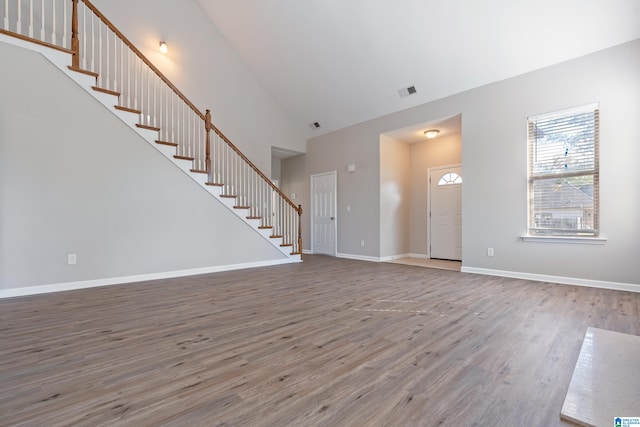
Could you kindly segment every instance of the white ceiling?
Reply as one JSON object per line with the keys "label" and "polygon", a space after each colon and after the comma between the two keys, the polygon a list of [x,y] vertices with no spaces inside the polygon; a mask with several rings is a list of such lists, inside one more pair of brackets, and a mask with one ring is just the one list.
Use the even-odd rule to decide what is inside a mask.
{"label": "white ceiling", "polygon": [[[311,137],[560,62],[635,39],[640,38],[640,0],[314,0],[198,0],[215,25],[291,119]],[[418,93],[401,99],[396,90],[415,84]],[[309,125],[318,121],[322,127],[313,131]]]}

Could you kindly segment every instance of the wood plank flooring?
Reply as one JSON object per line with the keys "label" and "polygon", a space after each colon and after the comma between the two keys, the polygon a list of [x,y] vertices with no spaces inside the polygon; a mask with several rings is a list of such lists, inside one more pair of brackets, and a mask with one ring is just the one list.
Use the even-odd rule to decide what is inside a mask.
{"label": "wood plank flooring", "polygon": [[0,300],[0,424],[4,426],[136,426],[143,425],[192,426],[565,426],[559,415],[586,329],[591,326],[640,336],[640,294],[551,284],[386,263],[373,263],[318,256],[304,256],[304,263]]}

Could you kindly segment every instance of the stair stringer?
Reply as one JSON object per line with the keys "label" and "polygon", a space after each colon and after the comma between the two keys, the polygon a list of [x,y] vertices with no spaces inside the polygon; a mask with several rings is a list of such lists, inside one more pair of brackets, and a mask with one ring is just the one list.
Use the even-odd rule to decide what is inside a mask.
{"label": "stair stringer", "polygon": [[138,114],[116,109],[119,100],[117,96],[94,90],[92,87],[96,85],[96,78],[90,75],[75,71],[70,69],[72,54],[3,34],[0,34],[0,42],[9,44],[39,53],[76,83],[138,135],[162,154],[175,166],[183,172],[212,196],[232,212],[243,222],[277,249],[292,262],[302,262],[301,254],[292,254],[290,246],[281,246],[284,239],[271,237],[271,230],[259,228],[259,220],[247,218],[246,209],[235,209],[235,199],[221,197],[223,187],[206,185],[207,178],[206,174],[191,172],[192,166],[192,161],[174,158],[176,151],[175,147],[155,143],[159,136],[157,131],[138,127]]}

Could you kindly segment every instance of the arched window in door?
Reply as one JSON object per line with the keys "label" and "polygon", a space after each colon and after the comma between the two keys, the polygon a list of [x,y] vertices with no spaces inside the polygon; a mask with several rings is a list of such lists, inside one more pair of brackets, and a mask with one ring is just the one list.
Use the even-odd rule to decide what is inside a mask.
{"label": "arched window in door", "polygon": [[438,183],[438,186],[447,185],[457,184],[461,184],[462,182],[462,177],[456,173],[454,172],[448,172],[450,173],[445,173],[440,179]]}

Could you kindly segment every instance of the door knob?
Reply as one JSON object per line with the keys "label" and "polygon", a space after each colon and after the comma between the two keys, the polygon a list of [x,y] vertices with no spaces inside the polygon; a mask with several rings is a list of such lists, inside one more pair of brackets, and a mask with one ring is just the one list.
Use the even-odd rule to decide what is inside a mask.
{"label": "door knob", "polygon": [[335,218],[334,217],[330,217],[331,220],[335,220]]}

